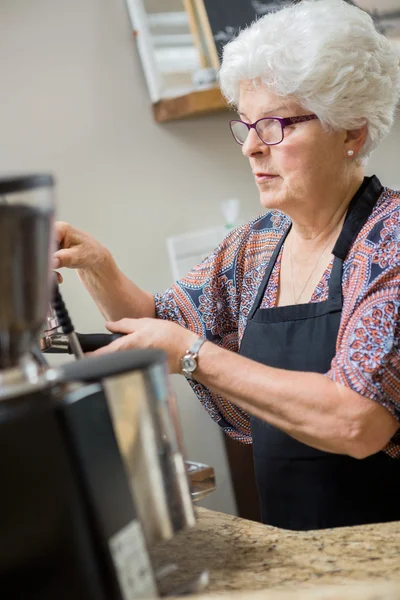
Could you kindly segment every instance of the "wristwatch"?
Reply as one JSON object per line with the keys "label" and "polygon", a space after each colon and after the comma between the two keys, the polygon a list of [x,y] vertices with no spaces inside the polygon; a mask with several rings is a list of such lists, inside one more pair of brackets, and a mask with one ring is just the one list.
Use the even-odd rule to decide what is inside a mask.
{"label": "wristwatch", "polygon": [[186,378],[191,380],[193,373],[197,367],[197,359],[199,351],[202,346],[206,340],[205,338],[199,337],[194,343],[190,349],[186,351],[185,355],[181,359],[181,369],[182,373]]}

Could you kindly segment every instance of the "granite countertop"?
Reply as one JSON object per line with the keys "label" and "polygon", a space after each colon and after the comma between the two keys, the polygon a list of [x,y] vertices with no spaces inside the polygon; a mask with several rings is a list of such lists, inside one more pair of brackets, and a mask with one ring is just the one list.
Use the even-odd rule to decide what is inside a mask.
{"label": "granite countertop", "polygon": [[249,600],[302,600],[306,598],[330,600],[400,600],[400,522],[389,523],[304,532],[295,532],[271,527],[225,514],[197,507],[197,524],[194,530],[185,533],[185,543],[177,536],[171,541],[170,554],[179,565],[182,573],[189,572],[195,564],[209,571],[210,581],[207,588],[198,599],[213,600],[225,593],[232,599]]}

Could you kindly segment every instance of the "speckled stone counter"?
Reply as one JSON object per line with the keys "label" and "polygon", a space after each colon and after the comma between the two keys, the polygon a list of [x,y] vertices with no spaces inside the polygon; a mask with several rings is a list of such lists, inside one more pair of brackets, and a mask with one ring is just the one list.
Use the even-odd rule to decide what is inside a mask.
{"label": "speckled stone counter", "polygon": [[[197,508],[198,522],[196,528],[188,534],[183,544],[177,536],[170,550],[174,558],[179,564],[183,573],[192,570],[193,563],[209,570],[210,584],[200,597],[209,600],[227,593],[229,597],[242,600],[288,600],[308,598],[325,600],[400,600],[400,522],[306,532],[296,532],[279,529],[201,508]],[[351,584],[350,588],[343,588],[343,584]]]}
{"label": "speckled stone counter", "polygon": [[400,600],[400,584],[393,582],[383,582],[363,583],[360,582],[351,584],[347,583],[340,585],[319,584],[318,586],[304,588],[297,590],[269,590],[253,592],[249,591],[223,593],[219,593],[190,596],[190,600],[302,600]]}

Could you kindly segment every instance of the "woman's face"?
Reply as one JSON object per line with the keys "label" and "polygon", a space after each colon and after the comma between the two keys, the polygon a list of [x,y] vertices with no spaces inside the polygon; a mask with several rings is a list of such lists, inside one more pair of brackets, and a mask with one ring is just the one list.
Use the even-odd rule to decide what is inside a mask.
{"label": "woman's face", "polygon": [[[318,119],[284,127],[284,140],[276,146],[268,146],[261,141],[255,130],[251,129],[242,149],[244,155],[248,157],[260,194],[261,205],[268,209],[275,208],[290,213],[292,208],[310,207],[317,198],[321,200],[329,189],[337,189],[342,178],[345,186],[346,168],[349,160],[347,155],[346,132],[329,132],[323,129]],[[248,123],[253,123],[262,117],[275,116],[284,118],[311,114],[295,101],[277,96],[264,87],[254,87],[248,81],[241,84],[238,108],[239,118]]]}

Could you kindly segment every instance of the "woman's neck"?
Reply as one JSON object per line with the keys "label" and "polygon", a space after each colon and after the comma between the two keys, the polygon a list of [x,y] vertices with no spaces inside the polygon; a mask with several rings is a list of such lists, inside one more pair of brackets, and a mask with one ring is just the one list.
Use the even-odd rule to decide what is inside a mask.
{"label": "woman's neck", "polygon": [[292,227],[289,235],[297,240],[299,244],[303,245],[318,246],[328,239],[339,225],[343,223],[348,207],[352,199],[362,184],[364,177],[364,173],[359,172],[355,178],[347,185],[333,191],[328,197],[325,191],[323,205],[321,207],[321,197],[317,198],[315,203],[310,203],[308,211],[303,204],[301,213],[288,214],[292,221]]}

